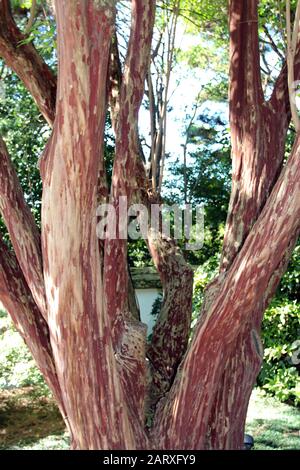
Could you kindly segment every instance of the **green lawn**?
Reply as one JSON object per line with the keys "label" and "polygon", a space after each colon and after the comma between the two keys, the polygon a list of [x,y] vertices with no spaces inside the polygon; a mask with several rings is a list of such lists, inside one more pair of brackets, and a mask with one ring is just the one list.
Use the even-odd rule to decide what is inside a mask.
{"label": "green lawn", "polygon": [[300,449],[300,410],[296,408],[283,404],[271,397],[264,395],[260,390],[254,390],[250,401],[246,428],[246,432],[254,437],[255,445],[256,450],[290,450]]}
{"label": "green lawn", "polygon": [[[28,449],[41,450],[68,449],[69,444],[67,434],[63,431],[64,427],[54,404],[48,397],[38,397],[30,387],[9,392],[7,391],[0,393],[0,448],[8,450]],[[300,449],[300,410],[290,406],[282,404],[259,391],[255,390],[252,395],[250,403],[246,429],[247,433],[253,435],[255,442],[255,450],[273,450]]]}

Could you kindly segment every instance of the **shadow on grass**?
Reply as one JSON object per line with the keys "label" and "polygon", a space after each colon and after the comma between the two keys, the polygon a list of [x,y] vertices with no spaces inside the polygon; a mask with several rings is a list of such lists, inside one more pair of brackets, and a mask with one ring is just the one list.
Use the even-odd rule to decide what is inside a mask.
{"label": "shadow on grass", "polygon": [[300,436],[299,425],[293,422],[289,422],[284,419],[254,419],[251,423],[247,425],[247,431],[253,435],[255,443],[254,450],[295,450],[300,449]]}
{"label": "shadow on grass", "polygon": [[[28,387],[20,389],[0,390],[0,449],[12,450],[27,449],[39,450],[68,449],[69,445],[68,438],[65,432],[65,427],[54,401],[51,397],[38,394],[36,387]],[[299,409],[284,405],[273,399],[264,397],[259,391],[255,390],[251,399],[246,428],[247,433],[253,435],[255,442],[254,450],[300,450],[300,414]]]}
{"label": "shadow on grass", "polygon": [[0,391],[0,449],[4,449],[11,448],[18,444],[18,446],[22,447],[27,444],[31,444],[51,435],[58,436],[63,434],[65,430],[65,426],[58,410],[52,398],[43,396],[38,396],[32,387],[20,388],[22,389],[4,390]]}
{"label": "shadow on grass", "polygon": [[255,443],[254,449],[259,450],[300,450],[300,412],[299,408],[294,407],[281,403],[274,398],[267,395],[261,390],[257,388],[253,390],[249,405],[246,427],[246,432],[253,435]]}

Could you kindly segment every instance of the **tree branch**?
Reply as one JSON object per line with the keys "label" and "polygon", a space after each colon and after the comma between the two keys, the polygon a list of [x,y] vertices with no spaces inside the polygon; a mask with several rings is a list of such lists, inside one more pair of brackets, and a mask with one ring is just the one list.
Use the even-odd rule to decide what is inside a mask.
{"label": "tree branch", "polygon": [[[230,4],[230,10],[232,18],[230,22],[231,34],[231,52],[230,97],[230,120],[232,140],[232,189],[225,232],[221,265],[221,270],[225,271],[230,266],[265,204],[266,200],[280,173],[283,162],[285,141],[289,123],[289,115],[286,111],[288,95],[284,79],[286,71],[284,66],[277,81],[274,92],[269,102],[265,102],[262,95],[259,65],[257,25],[257,1],[243,2],[232,0]],[[251,17],[242,20],[244,4],[251,12]],[[252,139],[244,138],[248,134]]]}
{"label": "tree branch", "polygon": [[[115,76],[111,90],[116,86],[116,93],[110,99],[113,112],[113,118],[116,136],[116,152],[113,169],[111,199],[115,207],[117,220],[119,220],[119,197],[126,197],[127,203],[131,203],[134,196],[141,187],[145,188],[145,170],[141,175],[142,182],[137,175],[137,165],[142,162],[140,158],[140,150],[138,142],[138,115],[144,92],[144,85],[150,57],[156,2],[152,0],[132,0],[132,19],[130,36],[123,76],[120,78],[120,68],[117,56],[110,64]],[[141,345],[136,350],[135,354],[130,355],[121,362],[121,377],[126,391],[127,403],[133,414],[138,412],[142,425],[144,418],[144,410],[146,383],[146,367],[145,354],[146,332],[145,328],[141,323],[133,321],[128,302],[128,289],[129,279],[127,267],[127,239],[123,240],[119,239],[105,239],[104,277],[106,301],[113,325],[114,345],[117,356],[124,349],[133,352],[128,343],[130,337],[132,342]],[[117,231],[121,228],[117,222]],[[127,228],[127,218],[124,222]]]}
{"label": "tree branch", "polygon": [[230,28],[230,101],[231,113],[235,112],[237,116],[242,113],[245,105],[251,105],[260,104],[264,101],[259,64],[260,63],[259,48],[258,27],[257,0],[230,0],[229,6]]}
{"label": "tree branch", "polygon": [[49,336],[49,331],[48,326],[44,319],[41,317],[40,312],[36,305],[15,257],[8,249],[0,236],[0,299],[13,321],[15,326],[29,348],[38,366],[45,378],[58,403],[63,417],[66,418],[66,414],[61,391],[57,378]]}
{"label": "tree branch", "polygon": [[285,61],[285,58],[281,51],[279,50],[270,33],[266,25],[264,25],[263,28],[264,32],[268,38],[270,42],[265,41],[265,43],[271,45],[271,46],[274,51],[282,61]]}
{"label": "tree branch", "polygon": [[294,25],[293,32],[291,32],[290,4],[290,0],[286,0],[286,15],[287,37],[287,58],[288,80],[288,86],[290,107],[293,121],[297,133],[300,129],[300,120],[297,109],[295,101],[295,81],[294,68],[296,49],[297,44],[298,40],[299,24],[300,16],[300,3],[298,0],[297,4],[296,15]]}
{"label": "tree branch", "polygon": [[189,267],[174,240],[168,238],[149,230],[148,241],[149,250],[160,277],[163,288],[163,303],[153,330],[151,342],[147,351],[147,356],[150,362],[151,376],[151,382],[149,388],[149,405],[151,415],[157,403],[169,390],[176,374],[177,368],[183,356],[186,351],[190,329],[192,309],[193,279],[193,270]]}
{"label": "tree branch", "polygon": [[[76,430],[77,448],[84,449],[133,448],[145,446],[146,438],[138,419],[131,415],[125,402],[124,393],[117,371],[117,359],[113,348],[110,319],[103,296],[103,276],[96,232],[97,188],[100,165],[99,156],[101,152],[106,113],[106,81],[108,70],[109,51],[115,20],[115,3],[109,0],[88,2],[84,0],[62,2],[55,0],[57,23],[59,80],[57,103],[57,113],[52,137],[42,169],[43,185],[42,215],[43,219],[42,246],[51,343],[60,385],[66,397],[66,407],[71,428]],[[77,383],[81,393],[74,392]],[[84,400],[84,414],[80,410]],[[122,403],[122,421],[119,414]],[[74,356],[81,358],[75,363]]]}
{"label": "tree branch", "polygon": [[36,225],[32,214],[24,199],[24,197],[16,172],[11,163],[5,143],[0,136],[0,210],[10,235],[11,240],[21,268],[24,274],[27,283],[32,293],[34,299],[41,313],[46,320],[47,312],[43,274],[42,260],[39,230]]}
{"label": "tree branch", "polygon": [[33,97],[38,107],[50,126],[53,125],[55,114],[56,86],[56,78],[50,68],[42,59],[34,47],[32,43],[19,44],[28,37],[20,32],[14,20],[12,14],[9,0],[0,0],[0,56],[2,56],[8,66],[17,74]]}
{"label": "tree branch", "polygon": [[37,2],[37,0],[32,0],[30,11],[30,16],[28,22],[26,26],[25,33],[26,35],[29,34],[34,22],[36,10]]}
{"label": "tree branch", "polygon": [[[156,424],[152,432],[161,448],[201,449],[205,448],[207,426],[215,397],[211,394],[212,384],[220,383],[228,360],[234,352],[235,342],[240,332],[240,325],[252,320],[253,311],[257,308],[258,302],[264,301],[271,277],[278,265],[278,259],[284,259],[291,246],[291,241],[298,238],[300,230],[300,167],[299,163],[300,153],[300,137],[298,136],[291,155],[276,184],[261,214],[228,272],[204,319],[200,320],[186,356],[180,368],[167,400],[158,408]],[[262,354],[258,333],[254,327],[251,333],[251,348],[260,358]],[[184,441],[177,431],[183,426],[185,430]],[[189,409],[184,408],[183,403],[193,403],[193,407]],[[242,291],[245,295],[241,296]]]}
{"label": "tree branch", "polygon": [[117,132],[117,125],[119,116],[120,108],[120,93],[122,81],[122,73],[117,36],[115,31],[111,42],[110,53],[110,58],[108,72],[108,100],[110,108],[111,119],[113,128],[115,133]]}
{"label": "tree branch", "polygon": [[[132,0],[132,22],[131,31],[123,78],[120,77],[120,66],[115,70],[113,83],[117,85],[115,94],[116,99],[112,104],[114,109],[113,114],[118,118],[114,118],[116,134],[116,153],[113,170],[111,195],[118,212],[118,200],[120,196],[126,196],[129,203],[134,193],[141,187],[145,186],[144,181],[138,181],[139,178],[132,178],[136,173],[135,168],[140,158],[139,151],[137,126],[138,114],[144,91],[144,86],[150,54],[155,10],[155,2],[148,0]],[[111,307],[112,316],[115,320],[118,311],[127,312],[127,292],[122,287],[122,292],[116,293],[114,289],[118,286],[127,285],[128,280],[127,271],[127,253],[126,249],[127,243],[108,239],[106,243],[106,253],[111,254],[106,257],[105,267],[109,280],[113,275],[115,280],[107,282],[107,292]],[[110,266],[115,264],[111,256],[112,252],[121,264],[119,271],[111,270]],[[118,59],[116,58],[111,64],[118,64]],[[118,97],[118,85],[121,87]]]}

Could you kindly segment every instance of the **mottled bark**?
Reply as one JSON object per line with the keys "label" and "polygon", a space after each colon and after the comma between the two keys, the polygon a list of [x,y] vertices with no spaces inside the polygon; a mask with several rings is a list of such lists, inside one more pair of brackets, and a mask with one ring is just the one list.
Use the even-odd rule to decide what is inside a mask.
{"label": "mottled bark", "polygon": [[[112,120],[116,135],[116,151],[113,170],[111,194],[111,201],[115,208],[117,216],[117,233],[119,233],[119,197],[126,197],[128,206],[132,201],[139,188],[144,186],[144,181],[140,182],[137,176],[137,163],[139,159],[138,134],[138,114],[144,92],[144,85],[150,54],[155,11],[155,2],[151,0],[132,0],[132,23],[127,55],[123,74],[120,78],[120,68],[116,40],[112,44],[110,68],[110,103],[112,111]],[[146,383],[147,376],[145,355],[146,343],[146,326],[133,320],[134,315],[129,308],[128,289],[129,281],[127,263],[127,239],[106,239],[105,244],[104,272],[106,305],[110,316],[114,339],[114,346],[119,362],[119,366],[124,387],[126,391],[126,399],[130,409],[144,422],[144,414]],[[125,225],[125,237],[127,237],[127,220],[121,220]]]}
{"label": "mottled bark", "polygon": [[147,350],[147,356],[150,362],[151,382],[149,387],[148,406],[154,409],[157,403],[169,390],[176,374],[177,368],[186,350],[190,331],[192,308],[193,282],[193,271],[186,262],[175,241],[150,230],[148,236],[148,244],[151,255],[160,277],[163,288],[163,303],[153,330],[151,342]]}
{"label": "mottled bark", "polygon": [[291,239],[283,257],[272,274],[266,291],[262,299],[257,303],[250,316],[250,320],[243,325],[232,349],[232,353],[226,364],[224,372],[216,393],[208,426],[206,442],[205,447],[209,449],[243,449],[244,432],[249,400],[256,379],[261,367],[262,357],[252,352],[251,341],[252,330],[256,330],[258,334],[257,342],[259,343],[260,330],[264,312],[275,293],[281,279],[285,272],[293,250],[298,239],[298,235],[297,231],[291,238]]}
{"label": "mottled bark", "polygon": [[[261,211],[278,177],[283,165],[286,138],[291,119],[287,78],[287,68],[284,64],[276,82],[270,99],[266,102],[262,91],[259,61],[260,61],[259,50],[257,0],[246,0],[242,2],[235,0],[230,0],[230,7],[230,79],[229,84],[230,122],[232,150],[232,189],[225,232],[221,265],[221,271],[225,271],[230,266]],[[300,47],[298,47],[295,59],[295,79],[300,79]]]}
{"label": "mottled bark", "polygon": [[[126,196],[128,202],[155,203],[148,188],[140,151],[137,126],[138,112],[143,97],[145,76],[148,70],[155,4],[152,0],[133,0],[131,33],[124,73],[119,62],[116,40],[111,47],[115,20],[114,2],[110,0],[56,0],[59,70],[58,95],[54,129],[41,161],[43,184],[42,237],[42,258],[39,236],[5,147],[0,140],[0,207],[11,236],[18,260],[0,240],[0,297],[30,349],[55,396],[72,435],[72,447],[79,449],[124,449],[147,448],[178,449],[229,449],[242,447],[243,431],[249,396],[262,359],[260,328],[262,315],[279,282],[299,234],[300,198],[299,136],[286,167],[282,170],[285,137],[290,120],[285,66],[281,72],[270,100],[264,101],[260,82],[257,25],[257,0],[230,1],[231,62],[230,113],[233,154],[233,189],[228,218],[220,274],[208,288],[195,334],[187,349],[191,313],[192,275],[174,241],[149,233],[149,248],[163,285],[164,301],[147,353],[151,371],[150,385],[147,390],[145,327],[134,316],[133,292],[129,293],[126,240],[107,240],[103,243],[96,239],[96,205],[108,197],[102,147],[108,90],[117,142],[110,199],[118,211],[119,196]],[[0,0],[0,53],[25,83],[49,123],[53,125],[55,109],[55,80],[38,56],[32,45],[16,47],[20,33],[13,22],[8,1]],[[146,393],[155,416],[150,438],[144,427]],[[299,52],[294,73],[300,72]]]}
{"label": "mottled bark", "polygon": [[58,41],[59,76],[56,117],[52,140],[47,150],[47,155],[42,164],[43,186],[43,226],[42,237],[45,279],[51,341],[57,373],[66,404],[69,423],[76,436],[77,448],[99,449],[134,448],[141,444],[143,433],[139,431],[133,418],[130,422],[118,376],[112,342],[110,324],[103,300],[102,291],[103,281],[101,274],[96,228],[97,183],[99,171],[99,156],[105,121],[105,93],[109,48],[114,20],[114,9],[110,1],[100,2],[73,1],[56,1]]}
{"label": "mottled bark", "polygon": [[17,74],[31,94],[40,110],[51,127],[53,123],[55,114],[56,80],[55,76],[49,67],[42,59],[34,47],[32,43],[19,44],[27,38],[18,28],[13,18],[9,0],[0,0],[0,56],[4,59],[6,64]]}
{"label": "mottled bark", "polygon": [[230,0],[230,121],[232,149],[232,189],[223,247],[221,270],[225,270],[230,266],[259,214],[274,183],[282,166],[287,125],[287,120],[285,115],[276,114],[275,110],[265,102],[262,89],[259,62],[259,57],[257,0],[246,0],[242,2],[235,0]]}
{"label": "mottled bark", "polygon": [[24,199],[24,197],[17,175],[10,160],[6,146],[0,136],[0,211],[9,233],[18,261],[34,299],[44,318],[48,317],[45,296],[40,239],[40,235],[32,214]]}
{"label": "mottled bark", "polygon": [[[148,246],[155,265],[160,275],[164,293],[163,305],[152,337],[151,344],[147,350],[147,355],[150,365],[149,383],[147,387],[146,410],[147,415],[152,414],[156,404],[159,400],[170,388],[178,365],[186,349],[191,320],[192,300],[193,272],[184,259],[174,240],[159,235],[155,240],[150,230],[148,236]],[[130,193],[126,190],[121,194],[128,194],[129,200],[141,203],[148,208],[150,215],[151,203],[157,203],[147,190],[147,179],[144,165],[139,152],[139,139],[137,131],[137,122],[136,117],[128,122],[127,133],[133,137],[127,140],[127,145],[132,141],[132,147],[128,149],[132,159],[132,171],[127,171],[130,183]],[[122,84],[123,80],[116,36],[111,47],[108,88],[112,122],[117,138],[119,130],[118,126],[122,119],[120,111],[125,109],[121,99]],[[126,297],[128,294],[124,291],[123,310],[130,319],[132,314],[131,307],[127,313]],[[116,164],[114,169],[116,177],[112,184],[119,184],[119,179],[116,174],[121,171]],[[110,283],[111,276],[107,276],[107,282],[112,290],[114,285]],[[119,302],[115,295],[111,295],[112,299]],[[146,73],[146,61],[144,61],[143,69]],[[111,273],[119,277],[121,273]],[[124,139],[119,140],[124,143]]]}
{"label": "mottled bark", "polygon": [[[230,76],[230,115],[232,142],[232,157],[233,165],[232,190],[222,254],[221,272],[225,272],[233,262],[263,207],[277,179],[283,164],[286,136],[291,117],[287,81],[287,72],[285,64],[276,82],[270,101],[266,102],[262,95],[259,60],[257,1],[244,2],[230,1],[230,61],[231,65]],[[262,363],[252,351],[250,342],[253,326],[259,332],[264,311],[268,303],[260,301],[253,311],[250,320],[243,327],[231,356],[228,360],[215,400],[207,434],[207,448],[241,448],[243,444],[243,433],[249,397]],[[284,270],[282,269],[272,290],[273,296]],[[295,65],[295,74],[299,76],[299,51]],[[232,403],[239,404],[232,407]]]}
{"label": "mottled bark", "polygon": [[0,297],[3,305],[10,315],[16,328],[26,343],[45,379],[56,399],[64,418],[66,417],[65,409],[63,403],[60,387],[57,379],[50,342],[48,325],[41,315],[33,299],[22,272],[14,255],[10,252],[5,244],[0,237]]}
{"label": "mottled bark", "polygon": [[112,39],[110,50],[110,55],[108,73],[107,92],[108,90],[108,100],[110,107],[110,114],[113,128],[115,133],[117,132],[117,127],[120,110],[120,93],[122,82],[122,70],[120,58],[119,53],[118,40],[116,32]]}
{"label": "mottled bark", "polygon": [[[289,161],[279,178],[263,210],[240,251],[226,275],[218,293],[212,302],[204,321],[200,322],[165,403],[162,401],[157,412],[157,419],[153,434],[157,436],[158,442],[161,448],[205,449],[207,428],[215,396],[213,392],[217,390],[216,384],[221,384],[225,366],[236,345],[236,341],[242,330],[241,326],[252,320],[253,311],[262,300],[272,281],[272,274],[278,266],[278,260],[283,259],[290,248],[291,241],[299,236],[300,196],[300,168],[299,161],[300,149],[298,137]],[[259,337],[259,333],[253,324],[251,332],[251,342],[249,346],[259,362],[262,356],[262,350]],[[190,410],[185,407],[184,403],[194,403]],[[178,435],[178,429],[185,429],[184,435]],[[239,406],[238,402],[231,405]],[[222,432],[226,432],[225,425]]]}

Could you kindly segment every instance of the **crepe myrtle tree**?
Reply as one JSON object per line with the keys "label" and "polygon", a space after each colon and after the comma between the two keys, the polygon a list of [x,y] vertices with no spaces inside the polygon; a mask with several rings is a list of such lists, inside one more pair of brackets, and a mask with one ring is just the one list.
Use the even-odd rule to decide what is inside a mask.
{"label": "crepe myrtle tree", "polygon": [[[263,314],[284,272],[299,234],[300,222],[300,141],[297,133],[291,156],[284,162],[285,139],[291,118],[287,67],[283,65],[270,99],[264,100],[260,75],[257,0],[229,0],[230,53],[230,118],[232,142],[233,183],[219,276],[208,287],[195,333],[188,343],[191,312],[192,274],[174,241],[163,236],[153,237],[150,229],[147,244],[163,283],[164,299],[150,343],[146,345],[146,332],[134,305],[127,264],[127,241],[122,239],[98,240],[96,233],[98,202],[110,200],[118,213],[120,195],[149,206],[159,198],[146,176],[140,150],[137,121],[149,65],[155,10],[154,0],[132,0],[131,27],[126,60],[121,68],[115,33],[115,0],[56,0],[54,4],[57,26],[58,77],[56,77],[17,27],[8,0],[0,0],[0,55],[24,83],[53,132],[39,162],[43,185],[41,234],[27,205],[4,141],[0,140],[0,209],[11,239],[13,250],[0,240],[0,299],[26,342],[53,393],[70,434],[72,449],[242,449],[245,419],[250,394],[262,362],[260,327]],[[103,154],[103,131],[108,104],[116,137],[116,147],[111,188],[107,188]],[[294,53],[294,78],[299,77],[299,56]]]}

